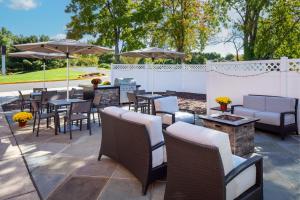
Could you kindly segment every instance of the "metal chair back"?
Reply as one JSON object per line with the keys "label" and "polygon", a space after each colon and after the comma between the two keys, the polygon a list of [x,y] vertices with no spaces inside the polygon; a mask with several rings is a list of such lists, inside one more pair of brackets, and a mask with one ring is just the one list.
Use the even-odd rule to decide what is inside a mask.
{"label": "metal chair back", "polygon": [[48,101],[52,100],[56,100],[57,98],[57,91],[43,91],[42,94],[41,101],[42,99],[42,104],[47,104],[48,102]]}
{"label": "metal chair back", "polygon": [[100,105],[102,97],[102,93],[101,95],[100,91],[96,90],[94,96],[92,104],[93,102],[93,106],[97,107],[98,106]]}
{"label": "metal chair back", "polygon": [[30,100],[32,109],[33,114],[34,113],[38,113],[39,115],[42,111],[41,112],[40,102],[37,100]]}
{"label": "metal chair back", "polygon": [[24,100],[25,102],[25,99],[21,91],[19,90],[18,89],[19,96],[19,100],[23,102]]}
{"label": "metal chair back", "polygon": [[74,114],[75,113],[90,113],[91,111],[91,102],[89,101],[84,101],[80,102],[72,102],[70,108],[70,115]]}
{"label": "metal chair back", "polygon": [[128,92],[127,95],[128,99],[130,103],[133,103],[137,105],[138,104],[136,94],[131,92]]}

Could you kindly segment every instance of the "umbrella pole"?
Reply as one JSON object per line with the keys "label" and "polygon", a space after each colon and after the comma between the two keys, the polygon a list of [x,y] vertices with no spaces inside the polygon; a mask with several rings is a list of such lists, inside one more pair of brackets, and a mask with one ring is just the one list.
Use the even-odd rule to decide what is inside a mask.
{"label": "umbrella pole", "polygon": [[46,86],[45,88],[45,69],[46,67],[45,62],[44,60],[43,69],[43,88],[45,91]]}
{"label": "umbrella pole", "polygon": [[67,53],[67,102],[69,99],[69,53]]}
{"label": "umbrella pole", "polygon": [[154,93],[154,62],[155,58],[153,56],[152,59],[152,66],[151,64],[152,68],[152,96]]}

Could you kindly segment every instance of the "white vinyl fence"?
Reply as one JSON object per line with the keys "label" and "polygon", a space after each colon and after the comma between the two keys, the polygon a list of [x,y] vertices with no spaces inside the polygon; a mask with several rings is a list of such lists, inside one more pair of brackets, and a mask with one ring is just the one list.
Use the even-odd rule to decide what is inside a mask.
{"label": "white vinyl fence", "polygon": [[[116,78],[134,78],[142,87],[148,91],[162,91],[171,90],[198,93],[207,94],[207,108],[210,113],[209,108],[216,106],[215,98],[219,96],[228,96],[232,98],[234,104],[241,104],[243,95],[252,94],[257,94],[283,96],[298,98],[300,99],[300,59],[289,59],[284,57],[279,60],[265,60],[251,61],[233,62],[211,63],[204,65],[150,65],[112,65],[111,77],[112,81]],[[298,119],[300,125],[300,117]]]}

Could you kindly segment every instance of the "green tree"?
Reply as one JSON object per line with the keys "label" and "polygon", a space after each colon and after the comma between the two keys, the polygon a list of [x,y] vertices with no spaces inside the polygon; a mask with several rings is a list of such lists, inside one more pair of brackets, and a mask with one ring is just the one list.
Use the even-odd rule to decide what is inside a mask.
{"label": "green tree", "polygon": [[267,10],[268,14],[266,17],[262,17],[259,22],[257,38],[257,43],[255,49],[255,54],[257,58],[269,59],[272,58],[279,58],[283,56],[286,56],[290,58],[300,58],[300,0],[278,0],[272,2],[272,6]]}
{"label": "green tree", "polygon": [[144,41],[146,29],[145,22],[152,21],[158,19],[160,10],[156,5],[157,1],[143,0],[145,1],[124,0],[120,1],[116,0],[72,0],[66,9],[66,13],[73,13],[71,21],[67,26],[69,28],[68,37],[76,39],[82,38],[85,34],[89,34],[95,36],[97,40],[96,43],[101,45],[114,46],[115,50],[115,59],[118,64],[120,61],[120,57],[119,55],[122,50],[127,50],[137,48],[144,46]]}
{"label": "green tree", "polygon": [[257,39],[258,26],[259,20],[264,11],[268,6],[271,0],[227,0],[228,4],[224,4],[228,8],[228,12],[230,10],[236,11],[235,12],[238,17],[238,19],[234,20],[235,19],[231,19],[232,24],[233,22],[233,27],[242,32],[243,33],[243,37],[244,59],[247,60],[252,60],[256,58],[255,53],[255,47]]}
{"label": "green tree", "polygon": [[195,49],[203,50],[206,43],[210,35],[214,33],[219,24],[220,10],[216,6],[219,1],[213,0],[202,1],[196,0],[162,0],[163,4],[164,12],[163,14],[164,16],[159,24],[155,27],[156,31],[154,35],[153,42],[155,44],[159,44],[156,46],[164,46],[166,45],[171,47],[176,48],[177,51],[189,53]]}

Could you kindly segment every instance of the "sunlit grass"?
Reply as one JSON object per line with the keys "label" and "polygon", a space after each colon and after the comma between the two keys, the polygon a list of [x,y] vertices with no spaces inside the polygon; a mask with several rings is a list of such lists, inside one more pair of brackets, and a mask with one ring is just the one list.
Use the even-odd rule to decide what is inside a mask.
{"label": "sunlit grass", "polygon": [[[43,71],[34,71],[36,72],[21,73],[17,73],[9,75],[3,76],[4,75],[0,75],[0,84],[3,83],[25,82],[39,81],[43,81]],[[46,81],[57,80],[66,80],[66,68],[60,68],[58,69],[54,69],[46,70],[45,75],[45,79]],[[75,79],[79,77],[79,75],[85,74],[83,73],[85,72],[75,71],[71,69],[70,72],[70,79]]]}

